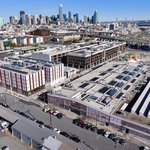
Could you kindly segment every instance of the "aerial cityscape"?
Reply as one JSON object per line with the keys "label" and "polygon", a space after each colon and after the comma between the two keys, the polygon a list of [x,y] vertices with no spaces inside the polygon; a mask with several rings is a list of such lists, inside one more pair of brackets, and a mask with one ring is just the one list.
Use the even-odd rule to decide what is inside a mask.
{"label": "aerial cityscape", "polygon": [[0,149],[5,150],[106,150],[150,150],[150,25],[149,10],[150,2],[138,0],[128,0],[124,1],[116,0],[111,1],[107,0],[89,0],[85,1],[77,0],[72,2],[67,0],[37,1],[16,0],[9,2],[7,0],[1,2],[0,11]]}

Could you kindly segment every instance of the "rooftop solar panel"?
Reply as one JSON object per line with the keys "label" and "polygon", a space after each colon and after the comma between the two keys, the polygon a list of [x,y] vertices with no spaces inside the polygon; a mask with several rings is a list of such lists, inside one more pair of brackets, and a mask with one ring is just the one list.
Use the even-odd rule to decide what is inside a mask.
{"label": "rooftop solar panel", "polygon": [[119,74],[116,78],[121,80],[124,76],[120,75]]}
{"label": "rooftop solar panel", "polygon": [[117,90],[113,88],[114,89],[110,89],[106,94],[109,94],[107,95],[113,96],[117,91]]}
{"label": "rooftop solar panel", "polygon": [[140,74],[137,74],[136,77],[140,77]]}
{"label": "rooftop solar panel", "polygon": [[78,87],[83,88],[84,88],[90,84],[88,83],[84,83]]}
{"label": "rooftop solar panel", "polygon": [[104,72],[98,75],[103,76],[107,74],[108,73],[106,73]]}
{"label": "rooftop solar panel", "polygon": [[124,83],[122,82],[118,83],[115,85],[118,87],[123,87],[124,85]]}
{"label": "rooftop solar panel", "polygon": [[134,79],[130,82],[133,83],[137,80],[135,79]]}
{"label": "rooftop solar panel", "polygon": [[113,80],[110,82],[109,81],[109,85],[113,85],[112,86],[116,84],[118,82]]}
{"label": "rooftop solar panel", "polygon": [[98,92],[103,93],[107,92],[109,89],[109,87],[103,87],[103,88],[98,91]]}
{"label": "rooftop solar panel", "polygon": [[134,71],[139,71],[139,68],[135,68]]}
{"label": "rooftop solar panel", "polygon": [[128,72],[130,71],[124,71],[121,73],[126,74],[130,73]]}
{"label": "rooftop solar panel", "polygon": [[130,76],[125,76],[123,79],[123,80],[128,81],[130,80]]}
{"label": "rooftop solar panel", "polygon": [[100,78],[97,77],[92,78],[90,81],[95,81]]}
{"label": "rooftop solar panel", "polygon": [[89,98],[93,100],[95,100],[99,97],[94,96],[90,96]]}
{"label": "rooftop solar panel", "polygon": [[115,68],[119,66],[120,65],[114,65],[113,67]]}
{"label": "rooftop solar panel", "polygon": [[118,99],[122,98],[120,97],[125,93],[120,93],[115,97]]}
{"label": "rooftop solar panel", "polygon": [[109,68],[111,69],[106,70],[109,72],[113,70],[114,69]]}
{"label": "rooftop solar panel", "polygon": [[128,90],[130,87],[130,85],[127,85],[124,89],[124,90]]}
{"label": "rooftop solar panel", "polygon": [[129,75],[134,76],[135,74],[134,70],[133,72],[130,72]]}

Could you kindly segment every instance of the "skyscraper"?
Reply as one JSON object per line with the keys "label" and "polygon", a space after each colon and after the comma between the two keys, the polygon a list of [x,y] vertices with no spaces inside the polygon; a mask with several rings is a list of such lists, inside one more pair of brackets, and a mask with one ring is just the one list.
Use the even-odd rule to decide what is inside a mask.
{"label": "skyscraper", "polygon": [[4,24],[4,19],[2,18],[0,18],[0,26],[1,28]]}
{"label": "skyscraper", "polygon": [[59,9],[59,16],[60,24],[63,24],[63,11],[62,4],[60,4]]}
{"label": "skyscraper", "polygon": [[68,13],[68,22],[71,23],[72,21],[72,15],[70,11]]}
{"label": "skyscraper", "polygon": [[17,22],[17,18],[15,16],[11,16],[9,17],[10,23],[10,24],[15,25]]}
{"label": "skyscraper", "polygon": [[77,13],[73,15],[73,19],[74,23],[79,23],[79,14]]}
{"label": "skyscraper", "polygon": [[25,18],[25,12],[24,11],[20,11],[20,24],[23,24],[23,18]]}
{"label": "skyscraper", "polygon": [[84,16],[83,19],[84,24],[87,24],[88,22],[88,16]]}
{"label": "skyscraper", "polygon": [[94,13],[93,20],[93,24],[97,24],[99,22],[98,13],[97,9]]}

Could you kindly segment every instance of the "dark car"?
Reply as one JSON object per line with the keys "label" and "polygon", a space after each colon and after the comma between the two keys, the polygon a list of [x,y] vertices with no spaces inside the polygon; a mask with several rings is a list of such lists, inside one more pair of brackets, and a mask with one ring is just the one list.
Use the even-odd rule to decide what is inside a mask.
{"label": "dark car", "polygon": [[6,108],[10,108],[9,107],[6,103],[2,103],[1,105]]}
{"label": "dark car", "polygon": [[42,121],[38,120],[35,122],[41,125],[45,125],[44,124]]}
{"label": "dark car", "polygon": [[124,145],[126,144],[126,140],[124,139],[120,139],[119,142],[119,144]]}
{"label": "dark car", "polygon": [[114,137],[112,140],[116,143],[120,140],[119,139],[118,137]]}
{"label": "dark car", "polygon": [[28,118],[34,122],[36,122],[36,118],[32,117]]}
{"label": "dark car", "polygon": [[12,110],[15,112],[19,114],[21,112],[18,110]]}
{"label": "dark car", "polygon": [[82,121],[80,121],[77,125],[82,128],[84,127],[84,122]]}
{"label": "dark car", "polygon": [[85,129],[88,130],[92,127],[92,125],[87,123],[85,123],[84,126]]}
{"label": "dark car", "polygon": [[27,115],[23,112],[19,112],[19,114],[25,117]]}
{"label": "dark car", "polygon": [[89,129],[93,132],[97,132],[98,128],[94,126]]}
{"label": "dark car", "polygon": [[65,116],[61,113],[59,113],[55,116],[59,119],[61,119]]}
{"label": "dark car", "polygon": [[64,132],[60,132],[60,134],[66,137],[70,138],[70,135],[68,133]]}
{"label": "dark car", "polygon": [[116,135],[114,134],[109,134],[108,138],[111,139],[117,138],[116,137]]}
{"label": "dark car", "polygon": [[73,136],[69,138],[76,142],[79,143],[81,140],[77,137]]}
{"label": "dark car", "polygon": [[45,127],[51,130],[54,129],[49,125],[45,125]]}
{"label": "dark car", "polygon": [[73,122],[73,124],[77,125],[81,120],[79,119],[74,119]]}
{"label": "dark car", "polygon": [[97,134],[100,134],[98,135],[103,134],[104,130],[105,129],[99,129],[97,130]]}

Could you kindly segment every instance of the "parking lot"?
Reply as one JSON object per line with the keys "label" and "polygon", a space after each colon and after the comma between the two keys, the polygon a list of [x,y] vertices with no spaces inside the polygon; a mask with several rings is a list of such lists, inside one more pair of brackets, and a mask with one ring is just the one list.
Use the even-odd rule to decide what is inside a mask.
{"label": "parking lot", "polygon": [[[102,135],[97,134],[97,132],[92,132],[91,130],[87,130],[80,127],[72,123],[72,120],[65,116],[64,118],[60,119],[59,120],[56,116],[52,115],[51,117],[52,122],[52,126],[58,129],[62,132],[66,132],[70,135],[72,136],[76,136],[78,138],[86,145],[92,147],[90,148],[96,150],[103,149],[112,150],[117,148],[119,150],[124,150],[128,149],[137,150],[138,148],[138,146],[134,144],[128,142],[124,145],[119,144],[118,141],[115,145],[115,142],[112,140]],[[12,110],[18,110],[22,112],[43,122],[45,123],[43,124],[49,125],[50,123],[50,116],[49,114],[42,111],[42,108],[36,106],[34,103],[30,102],[25,102],[21,100],[17,100],[16,98],[9,95],[6,95],[6,101],[9,106]]]}

